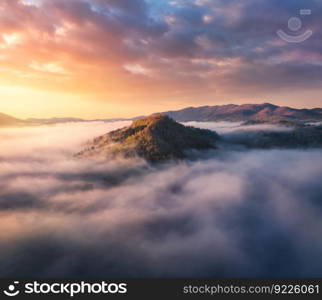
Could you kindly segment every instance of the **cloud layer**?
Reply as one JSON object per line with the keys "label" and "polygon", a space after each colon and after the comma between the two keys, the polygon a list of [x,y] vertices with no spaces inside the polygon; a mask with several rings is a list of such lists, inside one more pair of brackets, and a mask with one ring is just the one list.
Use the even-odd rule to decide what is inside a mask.
{"label": "cloud layer", "polygon": [[[316,0],[283,1],[249,0],[242,1],[232,0],[178,0],[174,1],[160,0],[69,0],[2,0],[0,6],[0,50],[1,72],[8,83],[14,82],[29,86],[96,93],[101,92],[119,99],[136,95],[147,101],[165,98],[176,106],[181,100],[204,103],[212,99],[223,101],[237,95],[251,98],[260,96],[271,97],[267,100],[283,99],[286,104],[300,105],[299,100],[311,98],[309,105],[317,105],[319,100],[312,94],[320,90],[322,73],[321,62],[321,2]],[[310,28],[314,33],[310,39],[300,44],[291,44],[283,41],[275,34],[279,28],[292,35],[286,24],[291,16],[299,16],[299,11],[304,8],[313,10],[311,16],[301,16],[304,26],[296,35]],[[311,92],[311,97],[304,96]]]}
{"label": "cloud layer", "polygon": [[8,130],[0,130],[0,227],[0,277],[53,277],[57,276],[78,277],[118,276],[126,277],[261,276],[321,276],[321,203],[322,188],[320,182],[322,174],[322,151],[284,151],[214,152],[208,159],[161,166],[149,166],[141,160],[103,162],[99,161],[73,160],[72,154],[78,151],[87,139],[127,124],[123,123],[78,123],[36,128]]}

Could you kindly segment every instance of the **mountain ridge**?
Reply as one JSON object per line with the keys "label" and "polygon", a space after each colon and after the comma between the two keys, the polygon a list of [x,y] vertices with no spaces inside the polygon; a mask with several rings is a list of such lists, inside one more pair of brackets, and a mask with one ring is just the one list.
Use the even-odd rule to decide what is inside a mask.
{"label": "mountain ridge", "polygon": [[[269,103],[264,103],[260,104],[244,104],[240,105],[234,104],[220,105],[210,106],[188,107],[178,110],[173,110],[162,112],[160,112],[179,122],[187,122],[191,121],[208,122],[225,121],[238,122],[264,122],[268,123],[285,122],[317,122],[322,121],[322,108],[314,108],[310,109],[306,108],[294,108],[286,106],[280,106]],[[8,115],[0,113],[0,126],[42,125],[47,125],[64,123],[69,122],[89,122],[100,121],[104,122],[123,121],[132,121],[145,117],[147,116],[139,116],[132,118],[118,118],[104,119],[104,118],[88,120],[79,118],[68,117],[64,118],[40,118],[18,119]]]}
{"label": "mountain ridge", "polygon": [[22,120],[18,119],[6,114],[2,113],[0,113],[0,127],[15,126],[21,126],[25,124],[26,123]]}
{"label": "mountain ridge", "polygon": [[82,157],[93,157],[112,158],[120,156],[126,158],[139,156],[150,162],[159,162],[169,160],[173,160],[186,158],[185,151],[194,149],[199,150],[216,149],[216,143],[219,137],[216,133],[212,131],[183,125],[171,119],[167,116],[162,114],[155,114],[148,117],[133,121],[132,125],[111,132],[96,138],[86,148],[75,156]]}
{"label": "mountain ridge", "polygon": [[237,105],[233,104],[212,106],[189,107],[179,110],[168,111],[163,113],[180,122],[198,121],[202,122],[221,121],[243,121],[272,122],[270,123],[285,121],[322,121],[322,108],[304,109],[299,109],[286,106],[280,106],[269,103],[264,103],[260,104],[247,104]]}

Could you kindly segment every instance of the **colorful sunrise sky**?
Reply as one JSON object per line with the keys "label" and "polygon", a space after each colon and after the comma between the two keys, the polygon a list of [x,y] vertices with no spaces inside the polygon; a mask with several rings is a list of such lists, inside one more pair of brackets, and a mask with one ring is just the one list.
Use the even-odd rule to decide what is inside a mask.
{"label": "colorful sunrise sky", "polygon": [[[21,118],[34,117],[71,116],[88,118],[107,117],[125,117],[192,106],[211,105],[231,103],[250,103],[269,102],[297,107],[321,107],[322,75],[322,1],[318,0],[0,0],[0,111]],[[299,35],[310,29],[314,33],[309,39],[301,43],[288,43],[279,38],[275,32],[281,28],[288,34]],[[288,20],[292,17],[300,17],[303,23],[296,33],[288,30]],[[311,15],[300,15],[300,9],[311,9]]]}

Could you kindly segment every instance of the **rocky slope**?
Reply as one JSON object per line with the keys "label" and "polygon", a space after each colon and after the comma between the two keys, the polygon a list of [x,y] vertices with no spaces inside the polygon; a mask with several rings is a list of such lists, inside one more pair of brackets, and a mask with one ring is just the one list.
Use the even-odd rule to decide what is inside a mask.
{"label": "rocky slope", "polygon": [[166,116],[161,114],[157,114],[149,117],[140,119],[133,121],[132,125],[109,133],[99,137],[89,144],[87,148],[77,155],[81,157],[91,157],[112,158],[117,156],[128,157],[139,156],[151,162],[158,162],[173,159],[181,159],[186,157],[186,150],[192,149],[203,150],[216,148],[216,143],[219,137],[216,133],[208,130],[199,129],[192,127],[187,127],[178,123]]}

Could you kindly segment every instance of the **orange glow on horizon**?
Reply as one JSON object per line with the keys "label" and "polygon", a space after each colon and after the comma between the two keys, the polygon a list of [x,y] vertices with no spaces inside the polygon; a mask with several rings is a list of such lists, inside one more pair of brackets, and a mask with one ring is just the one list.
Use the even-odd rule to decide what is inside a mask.
{"label": "orange glow on horizon", "polygon": [[[270,102],[277,105],[309,108],[322,106],[320,97],[321,91],[318,69],[321,65],[322,55],[305,47],[283,48],[287,46],[275,36],[268,36],[266,42],[253,40],[244,46],[241,40],[238,46],[242,51],[234,52],[231,45],[221,41],[213,41],[207,33],[212,22],[216,22],[216,18],[210,15],[203,16],[199,28],[205,28],[204,32],[194,36],[195,30],[190,28],[191,34],[181,40],[177,32],[181,30],[180,16],[159,15],[159,21],[154,24],[147,11],[137,11],[132,15],[133,6],[121,6],[117,8],[127,16],[130,12],[137,25],[122,18],[115,23],[115,17],[99,13],[98,8],[92,7],[90,0],[80,8],[78,1],[68,1],[68,5],[61,5],[62,1],[28,0],[1,0],[0,7],[0,29],[0,112],[21,118],[78,117],[89,119],[104,118],[130,117],[192,106]],[[231,10],[227,7],[227,11],[219,10],[224,17],[233,23],[235,15],[230,16]],[[222,34],[228,35],[237,28],[228,26]],[[306,59],[298,66],[299,59]],[[207,1],[199,5],[211,5]]]}

